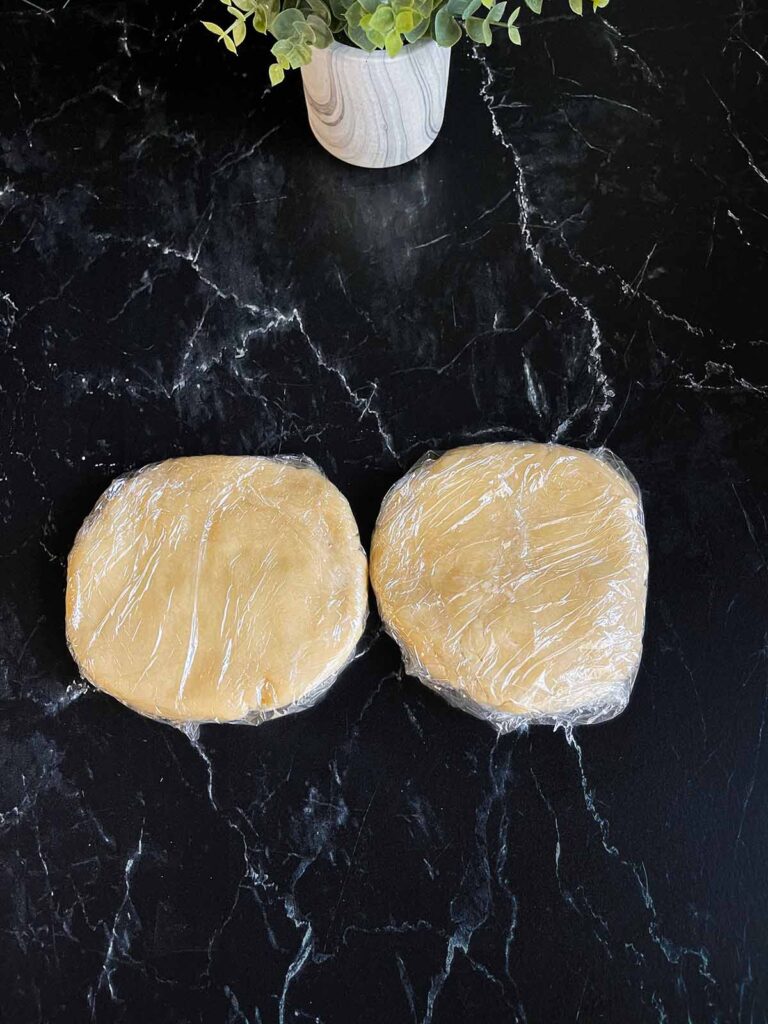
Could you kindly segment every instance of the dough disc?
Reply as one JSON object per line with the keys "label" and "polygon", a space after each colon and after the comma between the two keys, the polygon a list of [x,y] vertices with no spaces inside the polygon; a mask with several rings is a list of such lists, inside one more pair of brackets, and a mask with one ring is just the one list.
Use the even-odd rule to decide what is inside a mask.
{"label": "dough disc", "polygon": [[206,456],[168,460],[113,482],[81,528],[69,558],[66,603],[68,644],[85,678],[139,712],[176,722],[233,721],[285,708],[331,681],[349,659],[362,632],[367,608],[367,572],[356,524],[346,499],[311,463],[255,457]]}
{"label": "dough disc", "polygon": [[372,541],[370,564],[371,579],[383,621],[402,648],[410,671],[468,710],[503,723],[504,716],[521,716],[522,720],[597,721],[616,714],[625,707],[641,655],[647,580],[647,546],[639,497],[631,482],[604,458],[558,445],[500,443],[463,447],[418,465],[394,486],[383,502]]}

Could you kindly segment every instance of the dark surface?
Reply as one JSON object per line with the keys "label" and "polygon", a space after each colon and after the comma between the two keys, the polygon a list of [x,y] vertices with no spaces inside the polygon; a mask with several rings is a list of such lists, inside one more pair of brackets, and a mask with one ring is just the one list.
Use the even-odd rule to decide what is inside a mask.
{"label": "dark surface", "polygon": [[[478,59],[464,46],[455,52],[445,129],[430,153],[410,166],[386,172],[359,171],[333,161],[309,138],[298,77],[271,93],[258,43],[234,61],[196,25],[191,3],[9,2],[0,39],[0,376],[0,555],[0,1018],[5,1022],[407,1023],[758,1022],[768,1020],[768,806],[768,529],[768,387],[765,322],[768,149],[764,108],[768,43],[758,4],[613,2],[606,19],[551,17],[527,28],[522,52],[502,43]],[[317,708],[259,728],[205,726],[197,748],[178,730],[142,718],[79,682],[62,635],[65,558],[79,523],[112,476],[165,456],[206,452],[307,452],[350,497],[366,543],[384,490],[428,447],[521,436],[614,448],[640,481],[646,504],[652,559],[646,654],[628,711],[605,726],[502,738],[401,674],[399,654],[372,616],[364,651]]]}

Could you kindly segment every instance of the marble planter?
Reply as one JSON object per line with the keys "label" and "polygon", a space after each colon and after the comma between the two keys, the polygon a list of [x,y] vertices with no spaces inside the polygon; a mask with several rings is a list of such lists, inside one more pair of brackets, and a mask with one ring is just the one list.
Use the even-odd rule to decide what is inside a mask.
{"label": "marble planter", "polygon": [[301,69],[310,126],[319,143],[333,155],[347,163],[370,168],[392,167],[410,161],[425,151],[436,138],[443,121],[451,51],[429,39],[405,46],[396,57],[390,58],[385,51],[368,52],[335,41],[328,49],[315,49],[310,64]]}

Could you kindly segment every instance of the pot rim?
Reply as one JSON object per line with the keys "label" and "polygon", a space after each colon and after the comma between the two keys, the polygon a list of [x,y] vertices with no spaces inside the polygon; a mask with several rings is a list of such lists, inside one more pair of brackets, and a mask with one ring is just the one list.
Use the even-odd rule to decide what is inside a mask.
{"label": "pot rim", "polygon": [[390,57],[385,49],[380,49],[369,51],[363,49],[352,44],[348,44],[336,39],[326,49],[327,51],[340,50],[347,51],[344,55],[345,59],[369,61],[395,61],[407,57],[409,51],[431,45],[438,46],[433,38],[422,38],[413,43],[406,42],[398,53],[394,57]]}

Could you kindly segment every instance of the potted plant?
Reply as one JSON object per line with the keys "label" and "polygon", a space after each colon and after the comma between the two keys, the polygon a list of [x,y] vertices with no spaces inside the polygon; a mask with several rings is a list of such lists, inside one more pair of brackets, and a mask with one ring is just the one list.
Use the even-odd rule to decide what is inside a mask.
{"label": "potted plant", "polygon": [[[435,139],[443,122],[451,49],[465,34],[475,43],[490,46],[496,29],[503,28],[514,45],[522,41],[517,23],[521,8],[517,6],[507,15],[507,0],[221,0],[232,20],[226,28],[207,21],[202,23],[234,55],[246,37],[248,26],[275,39],[271,52],[275,59],[268,72],[273,86],[282,82],[287,69],[300,67],[311,130],[323,147],[339,159],[362,167],[387,167],[405,163],[423,153]],[[525,0],[525,5],[536,14],[541,12],[542,0]],[[584,0],[568,0],[572,12],[581,15]],[[608,0],[588,0],[596,10],[607,5]]]}

